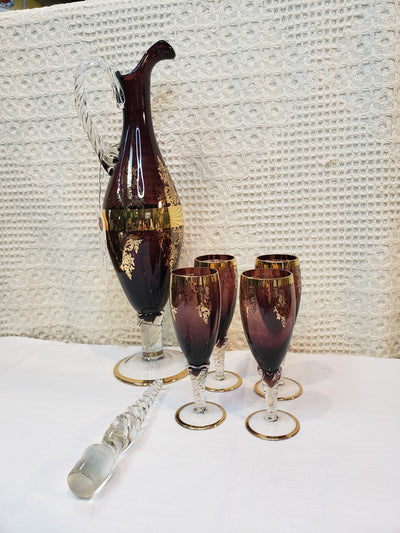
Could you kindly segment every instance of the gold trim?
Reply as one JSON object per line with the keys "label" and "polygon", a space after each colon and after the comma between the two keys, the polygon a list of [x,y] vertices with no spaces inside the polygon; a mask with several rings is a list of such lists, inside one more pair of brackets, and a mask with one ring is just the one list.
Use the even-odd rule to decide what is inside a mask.
{"label": "gold trim", "polygon": [[162,349],[160,350],[151,352],[147,352],[143,351],[143,356],[146,361],[156,361],[164,354],[164,350]]}
{"label": "gold trim", "polygon": [[[238,388],[242,383],[242,379],[240,375],[232,371],[226,371],[225,369],[224,373],[228,373],[233,375],[237,377],[237,382],[233,385],[231,387],[223,388],[216,388],[210,387],[206,385],[205,388],[207,391],[214,392],[226,392],[234,390]],[[214,371],[210,371],[212,372],[208,372],[208,376],[216,372]],[[221,384],[223,384],[223,380],[221,380]]]}
{"label": "gold trim", "polygon": [[[291,400],[296,398],[300,396],[303,392],[303,388],[301,384],[297,381],[291,378],[287,378],[285,375],[282,379],[290,381],[298,385],[299,389],[299,391],[295,394],[291,396],[279,396],[279,385],[278,388],[278,400],[281,401]],[[261,380],[258,380],[254,386],[254,388],[255,392],[262,397],[265,397],[261,387]]]}
{"label": "gold trim", "polygon": [[[256,268],[260,266],[269,266],[272,268],[283,269],[287,269],[291,267],[300,267],[300,259],[296,256],[292,256],[292,259],[260,259],[264,256],[262,254],[256,258],[255,264]],[[291,255],[289,254],[275,254],[278,255]],[[267,255],[269,254],[264,254]]]}
{"label": "gold trim", "polygon": [[284,277],[268,278],[260,278],[247,275],[248,271],[241,273],[241,278],[245,280],[248,285],[253,286],[263,286],[268,285],[273,287],[280,288],[284,286],[288,286],[294,284],[294,278],[292,273],[288,271],[288,275]]}
{"label": "gold trim", "polygon": [[225,255],[228,257],[231,257],[231,259],[225,259],[221,260],[215,259],[202,259],[203,257],[207,257],[207,255],[201,256],[196,257],[194,261],[194,266],[212,268],[217,270],[226,267],[232,266],[236,267],[237,265],[235,256],[230,256],[227,254],[221,254],[222,256]]}
{"label": "gold trim", "polygon": [[175,206],[155,208],[131,209],[103,209],[103,218],[105,222],[106,231],[121,231],[129,233],[139,231],[151,231],[161,229],[179,228],[183,226],[183,214],[181,205],[175,205]]}
{"label": "gold trim", "polygon": [[175,413],[175,419],[178,424],[187,429],[196,430],[205,430],[213,428],[219,426],[226,418],[226,412],[224,408],[220,405],[214,402],[207,401],[206,404],[211,404],[216,406],[220,408],[222,412],[222,416],[215,423],[202,426],[197,426],[186,423],[179,416],[181,411],[186,407],[193,404],[194,406],[194,402],[190,402],[181,406]]}
{"label": "gold trim", "polygon": [[[154,382],[154,380],[159,378],[149,379],[141,379],[131,378],[124,375],[119,371],[119,365],[132,357],[133,356],[129,356],[121,360],[116,363],[113,369],[114,376],[121,381],[132,384],[138,386],[147,386]],[[165,377],[162,378],[164,384],[168,384],[173,383],[182,379],[186,377],[188,373],[187,369],[184,370],[174,375]]]}
{"label": "gold trim", "polygon": [[[172,271],[172,277],[175,277],[175,281],[176,287],[181,288],[188,284],[190,285],[194,283],[198,286],[207,286],[210,282],[214,283],[219,281],[219,276],[218,272],[212,272],[207,274],[201,275],[195,274],[191,275],[181,274]],[[202,268],[204,267],[197,267]],[[194,267],[192,268],[198,268]]]}
{"label": "gold trim", "polygon": [[277,411],[287,415],[293,419],[295,423],[295,428],[290,432],[286,434],[282,435],[274,436],[270,436],[263,434],[257,432],[250,427],[249,422],[251,417],[256,414],[260,412],[265,411],[264,409],[253,412],[246,418],[245,425],[247,430],[253,435],[262,439],[267,440],[277,441],[289,439],[298,433],[300,429],[300,424],[297,418],[292,414],[282,410]]}

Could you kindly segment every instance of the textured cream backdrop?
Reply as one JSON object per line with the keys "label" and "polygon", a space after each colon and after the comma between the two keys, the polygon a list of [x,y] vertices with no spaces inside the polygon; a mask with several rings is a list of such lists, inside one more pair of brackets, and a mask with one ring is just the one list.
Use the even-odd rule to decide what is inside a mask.
{"label": "textured cream backdrop", "polygon": [[[182,1],[150,0],[88,0],[78,3],[0,15],[0,199],[0,255],[0,335],[20,335],[82,342],[125,344],[140,342],[135,314],[127,302],[112,271],[104,271],[97,227],[99,165],[78,119],[73,98],[74,71],[85,54],[101,55],[118,70],[130,71],[150,45],[162,37],[175,47],[177,59],[155,66],[152,85],[154,126],[159,143],[184,207],[185,233],[181,265],[190,265],[196,254],[221,251],[237,256],[239,271],[252,267],[255,255],[275,251],[299,254],[303,277],[303,296],[292,345],[294,350],[399,357],[400,234],[399,229],[399,41],[400,13],[397,1],[261,0]],[[120,131],[120,114],[113,102],[102,73],[91,77],[93,109],[100,129],[117,142]],[[237,311],[230,332],[230,349],[246,346]],[[164,331],[166,343],[175,343],[168,315]]]}

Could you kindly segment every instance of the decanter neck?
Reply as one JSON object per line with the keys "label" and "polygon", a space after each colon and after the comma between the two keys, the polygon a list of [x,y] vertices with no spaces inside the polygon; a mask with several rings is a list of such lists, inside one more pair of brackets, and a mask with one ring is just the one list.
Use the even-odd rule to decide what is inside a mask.
{"label": "decanter neck", "polygon": [[139,71],[134,71],[127,75],[122,76],[118,72],[116,73],[124,93],[124,104],[123,113],[125,122],[132,123],[138,125],[142,122],[151,120],[150,89],[150,72],[141,70]]}
{"label": "decanter neck", "polygon": [[123,75],[118,72],[116,73],[124,93],[125,98],[124,109],[125,119],[136,123],[146,119],[149,125],[151,125],[150,89],[151,70],[158,62],[165,59],[172,59],[176,56],[173,48],[166,41],[159,41],[149,48],[133,71],[127,74]]}

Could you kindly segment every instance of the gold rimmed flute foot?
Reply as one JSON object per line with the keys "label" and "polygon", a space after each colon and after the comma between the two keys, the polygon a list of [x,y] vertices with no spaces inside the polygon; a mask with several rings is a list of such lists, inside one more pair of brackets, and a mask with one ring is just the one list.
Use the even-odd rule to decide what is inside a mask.
{"label": "gold rimmed flute foot", "polygon": [[[297,398],[303,393],[303,389],[301,384],[292,378],[282,377],[279,384],[278,389],[278,400],[281,401],[291,400]],[[261,380],[258,380],[254,387],[255,392],[260,396],[264,397]]]}
{"label": "gold rimmed flute foot", "polygon": [[216,392],[226,392],[234,390],[238,388],[242,383],[242,379],[240,375],[234,372],[224,370],[224,379],[220,380],[216,379],[216,372],[214,371],[208,372],[205,388],[207,391]]}
{"label": "gold rimmed flute foot", "polygon": [[216,403],[207,401],[205,402],[206,408],[205,412],[199,413],[194,410],[195,402],[190,402],[180,407],[176,412],[175,419],[178,424],[187,429],[196,430],[204,430],[211,429],[218,426],[223,423],[226,418],[226,412],[224,408]]}
{"label": "gold rimmed flute foot", "polygon": [[289,439],[298,433],[300,429],[300,424],[297,418],[291,414],[281,410],[276,410],[277,419],[273,421],[268,420],[266,417],[267,410],[263,409],[254,412],[248,416],[245,422],[246,429],[253,435],[259,438],[266,440],[279,441]]}

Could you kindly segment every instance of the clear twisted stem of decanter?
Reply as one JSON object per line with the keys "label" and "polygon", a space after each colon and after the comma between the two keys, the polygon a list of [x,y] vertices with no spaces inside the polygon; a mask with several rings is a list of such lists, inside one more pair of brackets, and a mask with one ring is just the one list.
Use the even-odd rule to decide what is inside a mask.
{"label": "clear twisted stem of decanter", "polygon": [[74,494],[81,498],[88,499],[104,482],[111,474],[118,458],[134,441],[142,427],[162,387],[163,381],[160,379],[153,382],[139,399],[132,404],[121,414],[116,417],[105,432],[101,443],[93,444],[88,447],[69,474],[67,479],[69,487]]}
{"label": "clear twisted stem of decanter", "polygon": [[263,390],[265,396],[265,400],[266,412],[265,417],[267,421],[272,422],[278,420],[277,407],[278,388],[281,376],[281,367],[279,370],[272,374],[267,374],[259,369],[261,377],[261,382]]}
{"label": "clear twisted stem of decanter", "polygon": [[213,360],[215,368],[215,376],[214,376],[216,380],[221,381],[225,379],[224,368],[225,355],[228,339],[227,337],[224,337],[221,342],[221,344],[218,342],[215,347],[213,353]]}
{"label": "clear twisted stem of decanter", "polygon": [[188,370],[191,381],[193,391],[194,399],[194,404],[193,411],[197,414],[202,414],[206,412],[207,408],[205,396],[205,383],[207,376],[209,365],[195,366],[189,364]]}
{"label": "clear twisted stem of decanter", "polygon": [[139,316],[138,321],[141,332],[142,342],[142,350],[144,359],[149,360],[158,360],[164,357],[162,334],[163,312],[162,312],[152,320]]}

